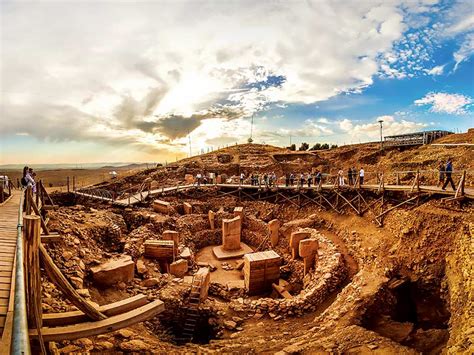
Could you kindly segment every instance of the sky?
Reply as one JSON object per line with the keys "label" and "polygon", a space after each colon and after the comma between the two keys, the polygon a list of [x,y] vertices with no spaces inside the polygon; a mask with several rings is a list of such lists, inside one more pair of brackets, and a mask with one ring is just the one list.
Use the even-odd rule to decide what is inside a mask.
{"label": "sky", "polygon": [[318,143],[345,144],[379,140],[379,120],[383,120],[383,134],[388,135],[436,129],[463,131],[474,126],[474,1],[470,0],[260,1],[37,1],[1,0],[0,8],[0,164],[72,163],[170,161],[237,143],[245,143],[252,133],[253,142],[283,146]]}

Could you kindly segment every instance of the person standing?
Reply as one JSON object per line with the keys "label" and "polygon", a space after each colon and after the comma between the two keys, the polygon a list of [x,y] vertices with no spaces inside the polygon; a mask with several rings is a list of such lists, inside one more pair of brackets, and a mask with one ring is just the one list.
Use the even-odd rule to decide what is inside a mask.
{"label": "person standing", "polygon": [[245,175],[243,172],[240,174],[240,184],[242,185],[244,181]]}
{"label": "person standing", "polygon": [[446,179],[442,187],[442,190],[445,190],[446,187],[449,181],[453,190],[455,191],[456,189],[454,183],[452,179],[452,173],[453,167],[452,162],[450,158],[448,158],[445,169],[445,173]]}
{"label": "person standing", "polygon": [[349,167],[347,172],[348,178],[348,184],[351,185],[353,184],[353,173],[351,168]]}
{"label": "person standing", "polygon": [[322,175],[320,171],[318,170],[317,169],[315,179],[315,183],[318,187],[319,186],[321,181]]}
{"label": "person standing", "polygon": [[29,167],[28,172],[26,175],[27,187],[30,186],[31,186],[33,194],[34,193],[36,193],[36,185],[35,178],[36,174],[34,173],[32,168],[30,168]]}
{"label": "person standing", "polygon": [[308,187],[311,187],[312,180],[313,178],[311,173],[308,173],[307,176],[307,183]]}
{"label": "person standing", "polygon": [[364,177],[365,173],[363,167],[361,167],[359,173],[359,184],[362,185],[363,185],[364,181]]}
{"label": "person standing", "polygon": [[290,175],[290,185],[293,186],[294,184],[295,175],[292,173]]}
{"label": "person standing", "polygon": [[341,167],[341,169],[338,172],[338,185],[340,186],[344,186],[344,172]]}
{"label": "person standing", "polygon": [[439,174],[439,180],[437,186],[442,186],[444,183],[445,177],[445,173],[444,169],[445,169],[443,162],[442,164],[441,162],[438,168]]}

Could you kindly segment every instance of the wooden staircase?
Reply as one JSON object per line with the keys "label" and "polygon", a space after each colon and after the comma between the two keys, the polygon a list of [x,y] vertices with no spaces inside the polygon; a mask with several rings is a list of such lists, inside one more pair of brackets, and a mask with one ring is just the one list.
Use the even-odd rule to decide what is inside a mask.
{"label": "wooden staircase", "polygon": [[184,344],[192,341],[194,336],[195,331],[199,318],[199,313],[198,309],[201,302],[201,297],[202,277],[194,277],[191,286],[191,290],[188,302],[186,317],[184,325],[181,336],[178,340],[179,343]]}

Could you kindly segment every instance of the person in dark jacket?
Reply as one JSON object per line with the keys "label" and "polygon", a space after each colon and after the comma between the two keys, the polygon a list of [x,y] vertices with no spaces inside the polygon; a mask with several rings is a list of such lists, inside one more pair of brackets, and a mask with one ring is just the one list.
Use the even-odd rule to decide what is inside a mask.
{"label": "person in dark jacket", "polygon": [[443,163],[440,163],[439,168],[438,166],[439,176],[439,180],[437,186],[442,186],[444,184],[445,176],[445,167]]}
{"label": "person in dark jacket", "polygon": [[452,188],[454,191],[456,190],[455,185],[452,179],[452,173],[453,167],[451,159],[449,158],[447,161],[445,169],[445,173],[446,179],[442,187],[442,190],[446,190],[445,189],[449,182],[450,183]]}

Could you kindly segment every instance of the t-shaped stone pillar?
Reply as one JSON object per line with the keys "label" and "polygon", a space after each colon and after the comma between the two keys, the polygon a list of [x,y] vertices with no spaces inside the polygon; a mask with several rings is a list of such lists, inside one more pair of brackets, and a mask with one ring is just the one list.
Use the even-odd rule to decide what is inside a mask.
{"label": "t-shaped stone pillar", "polygon": [[296,231],[292,233],[291,233],[289,245],[292,253],[292,260],[296,259],[299,255],[298,250],[299,252],[299,244],[301,240],[309,238],[311,234],[310,232],[300,231]]}
{"label": "t-shaped stone pillar", "polygon": [[252,252],[252,249],[245,244],[240,242],[241,236],[241,217],[236,217],[232,219],[223,219],[222,224],[222,245],[217,247],[213,248],[214,255],[220,260],[222,259],[235,258],[243,256],[244,254]]}
{"label": "t-shaped stone pillar", "polygon": [[305,276],[314,265],[317,255],[319,244],[316,239],[304,239],[299,242],[299,253],[302,258],[304,262],[304,274]]}
{"label": "t-shaped stone pillar", "polygon": [[236,217],[232,219],[223,219],[222,226],[222,243],[223,249],[229,251],[236,250],[240,249],[241,229],[241,217]]}
{"label": "t-shaped stone pillar", "polygon": [[234,213],[234,217],[240,217],[242,222],[244,217],[243,207],[235,207],[233,213]]}
{"label": "t-shaped stone pillar", "polygon": [[211,210],[209,210],[208,215],[210,226],[211,230],[215,230],[215,212],[214,212]]}
{"label": "t-shaped stone pillar", "polygon": [[278,244],[279,240],[279,232],[280,224],[279,220],[276,219],[269,221],[268,226],[270,235],[270,239],[272,247],[274,247]]}

